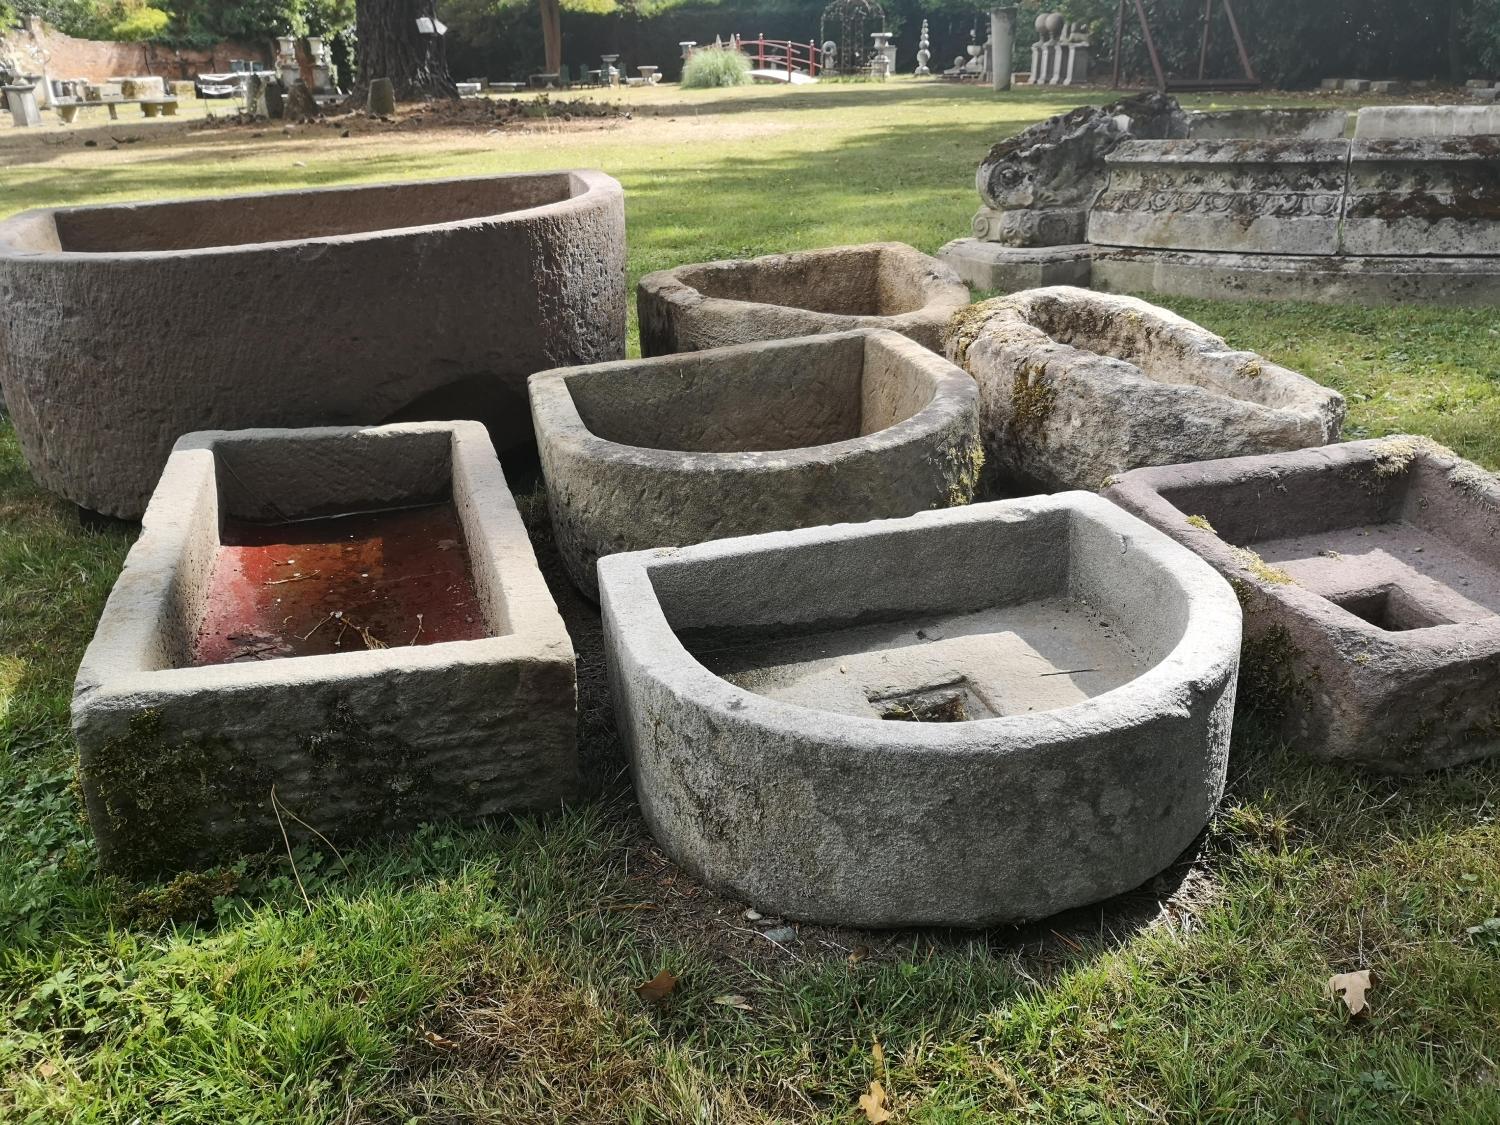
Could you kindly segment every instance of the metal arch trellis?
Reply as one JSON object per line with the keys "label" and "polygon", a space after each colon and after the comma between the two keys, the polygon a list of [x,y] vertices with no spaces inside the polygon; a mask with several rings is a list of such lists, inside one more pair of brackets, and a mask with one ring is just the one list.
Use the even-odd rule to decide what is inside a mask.
{"label": "metal arch trellis", "polygon": [[877,26],[868,30],[885,31],[885,17],[883,8],[874,0],[834,0],[824,10],[820,21],[819,42],[825,44],[830,42],[828,31],[830,20],[837,21],[839,25],[835,58],[831,66],[825,61],[825,69],[841,75],[852,75],[863,71],[873,50],[867,31],[868,24],[873,21]]}

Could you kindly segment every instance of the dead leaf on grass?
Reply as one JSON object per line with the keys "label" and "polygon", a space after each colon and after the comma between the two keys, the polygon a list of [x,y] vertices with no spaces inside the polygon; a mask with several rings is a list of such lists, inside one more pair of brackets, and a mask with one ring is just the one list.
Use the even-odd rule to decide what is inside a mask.
{"label": "dead leaf on grass", "polygon": [[871,951],[867,945],[859,944],[852,948],[848,956],[848,962],[852,965],[857,964],[869,956]]}
{"label": "dead leaf on grass", "polygon": [[456,1042],[430,1030],[425,1030],[422,1034],[423,1041],[429,1045],[442,1050],[449,1051],[457,1050],[459,1046]]}
{"label": "dead leaf on grass", "polygon": [[673,990],[678,982],[678,978],[666,969],[662,969],[651,980],[636,986],[634,990],[642,999],[652,1003],[661,1003]]}
{"label": "dead leaf on grass", "polygon": [[733,1008],[742,1011],[753,1011],[752,1005],[745,996],[737,994],[726,994],[714,998],[713,1003]]}
{"label": "dead leaf on grass", "polygon": [[867,1093],[861,1095],[858,1102],[860,1108],[864,1113],[868,1122],[875,1125],[892,1120],[892,1113],[887,1107],[887,1097],[880,1080],[871,1080]]}
{"label": "dead leaf on grass", "polygon": [[1367,969],[1352,972],[1336,974],[1329,978],[1327,989],[1330,997],[1339,996],[1346,1006],[1351,1017],[1356,1017],[1370,1010],[1366,1000],[1366,993],[1371,985],[1371,974]]}

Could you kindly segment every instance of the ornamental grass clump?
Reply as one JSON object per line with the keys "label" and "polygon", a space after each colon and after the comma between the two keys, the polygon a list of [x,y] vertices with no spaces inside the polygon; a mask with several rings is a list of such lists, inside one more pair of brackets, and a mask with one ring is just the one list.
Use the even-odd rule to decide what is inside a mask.
{"label": "ornamental grass clump", "polygon": [[684,66],[680,85],[689,88],[713,88],[745,85],[751,82],[749,59],[739,51],[721,48],[707,48],[693,53]]}

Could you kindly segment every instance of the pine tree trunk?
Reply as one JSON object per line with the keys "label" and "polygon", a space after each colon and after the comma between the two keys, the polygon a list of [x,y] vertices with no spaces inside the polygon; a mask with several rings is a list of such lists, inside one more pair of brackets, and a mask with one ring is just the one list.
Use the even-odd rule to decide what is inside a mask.
{"label": "pine tree trunk", "polygon": [[448,71],[442,36],[420,34],[416,25],[419,18],[436,19],[434,0],[356,0],[356,47],[359,85],[363,89],[373,78],[391,78],[398,100],[415,100],[427,97],[457,97],[457,91]]}
{"label": "pine tree trunk", "polygon": [[544,70],[550,73],[560,73],[562,66],[562,39],[560,21],[560,0],[539,0],[544,46],[545,65]]}

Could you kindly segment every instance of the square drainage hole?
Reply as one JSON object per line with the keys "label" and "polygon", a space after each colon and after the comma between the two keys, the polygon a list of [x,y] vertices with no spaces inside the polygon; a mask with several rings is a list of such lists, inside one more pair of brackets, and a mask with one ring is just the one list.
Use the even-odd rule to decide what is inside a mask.
{"label": "square drainage hole", "polygon": [[1329,601],[1370,624],[1385,631],[1409,631],[1454,623],[1450,619],[1435,613],[1420,604],[1399,586],[1390,585],[1374,590],[1329,597]]}
{"label": "square drainage hole", "polygon": [[870,703],[879,710],[880,716],[883,720],[917,722],[960,722],[996,717],[996,712],[974,691],[965,677],[948,682],[908,691],[867,696]]}

